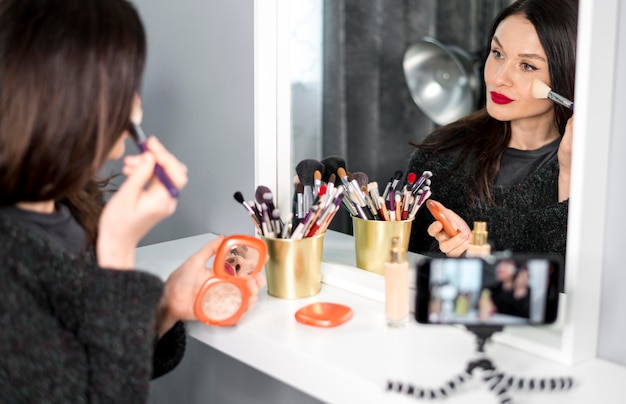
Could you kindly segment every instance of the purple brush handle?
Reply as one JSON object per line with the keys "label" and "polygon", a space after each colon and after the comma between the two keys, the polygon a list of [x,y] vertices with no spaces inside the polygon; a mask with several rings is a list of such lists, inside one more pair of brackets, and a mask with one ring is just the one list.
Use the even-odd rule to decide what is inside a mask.
{"label": "purple brush handle", "polygon": [[[162,166],[157,163],[154,169],[155,174],[166,188],[172,197],[178,198],[179,194],[179,190],[177,188],[173,183],[165,171]],[[137,144],[142,153],[147,151],[147,148],[145,142],[137,142]]]}

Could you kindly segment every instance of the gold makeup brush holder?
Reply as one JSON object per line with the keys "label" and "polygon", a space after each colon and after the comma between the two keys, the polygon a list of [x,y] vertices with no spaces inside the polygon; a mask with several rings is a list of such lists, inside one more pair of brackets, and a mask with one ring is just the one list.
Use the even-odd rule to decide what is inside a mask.
{"label": "gold makeup brush holder", "polygon": [[389,221],[367,220],[355,217],[352,217],[356,259],[356,267],[379,274],[384,274],[384,263],[389,260],[391,241],[394,237],[400,237],[402,244],[402,248],[407,252],[413,219],[398,221]]}
{"label": "gold makeup brush holder", "polygon": [[268,294],[275,297],[287,299],[297,299],[312,296],[320,292],[321,286],[321,268],[324,234],[300,239],[282,239],[261,237],[267,246],[269,258],[265,265],[265,272]]}

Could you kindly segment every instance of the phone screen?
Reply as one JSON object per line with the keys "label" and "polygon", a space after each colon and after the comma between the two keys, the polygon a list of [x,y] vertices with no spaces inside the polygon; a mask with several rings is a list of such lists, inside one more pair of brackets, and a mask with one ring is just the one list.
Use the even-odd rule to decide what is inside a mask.
{"label": "phone screen", "polygon": [[419,262],[417,268],[417,287],[415,316],[418,323],[480,325],[501,325],[546,324],[553,323],[557,317],[561,267],[557,259],[542,257],[513,257],[489,261],[479,258],[431,258]]}

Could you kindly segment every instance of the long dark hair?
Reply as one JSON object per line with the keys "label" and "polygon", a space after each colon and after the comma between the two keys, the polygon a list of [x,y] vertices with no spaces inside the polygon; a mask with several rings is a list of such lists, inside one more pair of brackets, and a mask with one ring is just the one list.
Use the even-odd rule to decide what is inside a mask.
{"label": "long dark hair", "polygon": [[[466,178],[471,191],[470,197],[476,196],[486,201],[492,201],[490,186],[495,180],[498,173],[501,155],[508,145],[511,137],[510,122],[499,121],[489,116],[485,108],[448,125],[438,128],[421,143],[413,145],[421,148],[435,150],[449,150],[458,148],[460,152],[454,166],[458,169],[467,159],[470,163]],[[489,54],[490,44],[498,25],[506,18],[512,15],[521,15],[533,24],[541,44],[547,56],[552,90],[572,100],[574,99],[576,47],[578,0],[519,0],[501,11],[494,21],[489,33],[485,56]],[[567,121],[572,115],[571,110],[555,104],[554,123],[560,134],[564,133]]]}
{"label": "long dark hair", "polygon": [[146,36],[137,11],[126,0],[1,0],[0,5],[0,205],[51,200],[62,201],[68,204],[86,230],[91,241],[95,240],[102,200],[96,176],[107,155],[128,125],[134,93],[139,91],[146,55]]}

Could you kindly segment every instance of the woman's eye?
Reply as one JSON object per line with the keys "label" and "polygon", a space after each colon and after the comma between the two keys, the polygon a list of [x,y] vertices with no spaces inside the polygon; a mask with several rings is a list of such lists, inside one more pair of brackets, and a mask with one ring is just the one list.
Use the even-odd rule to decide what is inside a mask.
{"label": "woman's eye", "polygon": [[491,52],[497,60],[498,59],[502,59],[503,57],[502,53],[499,51],[494,49],[494,50],[491,51]]}
{"label": "woman's eye", "polygon": [[522,63],[522,69],[525,71],[535,71],[538,69],[532,65],[531,65],[527,63]]}

